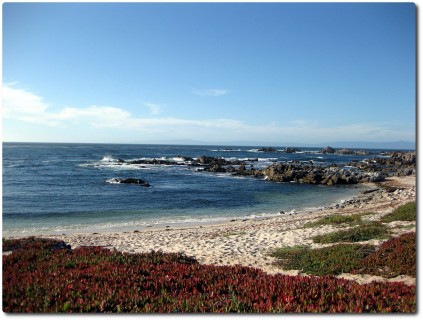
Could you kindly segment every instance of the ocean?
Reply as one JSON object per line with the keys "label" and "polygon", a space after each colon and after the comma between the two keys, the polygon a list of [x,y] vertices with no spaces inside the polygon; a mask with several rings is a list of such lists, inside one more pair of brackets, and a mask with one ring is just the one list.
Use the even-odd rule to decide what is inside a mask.
{"label": "ocean", "polygon": [[[126,231],[140,230],[151,227],[201,225],[237,219],[261,218],[279,216],[280,212],[305,214],[311,210],[333,204],[343,199],[350,199],[362,190],[361,186],[321,186],[291,183],[277,183],[254,177],[235,177],[228,173],[200,172],[196,166],[181,165],[127,164],[129,160],[144,159],[170,160],[183,163],[183,157],[197,158],[201,156],[223,157],[228,160],[242,159],[257,168],[263,168],[277,161],[311,161],[317,164],[344,164],[354,160],[360,161],[376,155],[339,155],[319,153],[319,149],[301,148],[301,152],[292,153],[270,152],[261,152],[257,146],[217,146],[87,144],[18,143],[3,143],[3,175],[2,222],[3,236],[18,236],[59,234],[81,232]],[[147,181],[151,187],[136,185],[110,183],[112,178],[135,178]]]}

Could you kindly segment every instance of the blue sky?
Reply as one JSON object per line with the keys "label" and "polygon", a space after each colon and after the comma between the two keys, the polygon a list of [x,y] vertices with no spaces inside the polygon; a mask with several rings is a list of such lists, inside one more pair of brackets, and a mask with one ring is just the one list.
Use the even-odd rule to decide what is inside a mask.
{"label": "blue sky", "polygon": [[248,141],[307,144],[335,141],[416,141],[416,9],[413,3],[127,3],[5,3],[3,7],[3,89],[2,93],[3,141],[86,142],[140,143],[155,141],[170,142],[185,139],[214,143],[230,143],[236,141]]}

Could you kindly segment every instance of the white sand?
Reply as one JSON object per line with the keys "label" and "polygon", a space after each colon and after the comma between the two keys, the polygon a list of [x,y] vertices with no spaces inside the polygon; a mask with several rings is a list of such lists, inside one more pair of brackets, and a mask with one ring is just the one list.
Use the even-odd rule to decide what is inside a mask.
{"label": "white sand", "polygon": [[[302,228],[305,223],[327,215],[336,214],[349,214],[374,211],[375,215],[367,216],[367,219],[376,220],[386,214],[391,212],[400,205],[416,199],[415,183],[417,177],[402,177],[400,178],[390,178],[383,184],[401,187],[400,191],[390,192],[381,190],[362,195],[350,203],[342,204],[329,208],[321,209],[311,213],[286,215],[265,220],[253,220],[228,222],[220,225],[197,227],[158,229],[149,229],[136,232],[111,232],[95,234],[91,233],[71,234],[59,236],[48,236],[52,238],[59,238],[70,244],[74,248],[80,246],[103,246],[127,252],[147,252],[151,250],[161,250],[165,252],[182,252],[189,256],[194,256],[201,264],[232,265],[238,264],[260,268],[269,273],[280,273],[294,275],[300,274],[295,270],[281,270],[272,265],[275,259],[267,255],[270,249],[303,244],[317,248],[323,245],[312,243],[311,237],[340,229],[333,226],[323,226],[315,228]],[[416,279],[405,276],[401,276],[395,279],[388,279],[367,275],[357,276],[343,273],[340,277],[357,280],[360,284],[375,281],[402,281],[408,284],[416,284]],[[414,222],[390,224],[394,229],[394,236],[417,230]],[[367,243],[379,245],[381,240],[373,240]]]}

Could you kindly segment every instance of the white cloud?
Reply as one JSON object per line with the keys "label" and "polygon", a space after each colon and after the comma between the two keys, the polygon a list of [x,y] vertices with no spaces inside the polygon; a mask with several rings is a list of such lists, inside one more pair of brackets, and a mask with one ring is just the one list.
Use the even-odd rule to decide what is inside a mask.
{"label": "white cloud", "polygon": [[[232,128],[239,127],[242,123],[236,120],[224,119],[196,120],[175,118],[171,117],[157,118],[140,118],[134,117],[127,111],[118,107],[108,106],[91,106],[84,108],[66,107],[57,112],[49,112],[47,103],[44,103],[42,98],[30,92],[21,89],[17,89],[7,85],[3,85],[3,95],[2,99],[3,107],[3,117],[7,119],[16,119],[26,122],[42,124],[50,126],[66,126],[74,123],[87,124],[93,127],[100,128],[119,128],[125,130],[148,130],[153,129],[157,131],[165,131],[172,127],[179,126],[184,126],[212,128]],[[159,105],[151,103],[144,103],[144,105],[150,109],[150,115],[156,115],[161,113],[162,107]]]}
{"label": "white cloud", "polygon": [[[3,85],[3,92],[2,102],[4,119],[14,119],[28,123],[33,123],[53,127],[71,127],[76,124],[94,128],[112,128],[124,132],[140,132],[142,137],[166,139],[190,139],[222,141],[247,140],[280,142],[317,143],[326,141],[341,140],[383,141],[392,140],[414,140],[415,134],[414,130],[387,123],[358,123],[332,127],[322,127],[315,121],[296,120],[285,125],[280,125],[273,123],[258,125],[252,125],[236,119],[187,119],[171,117],[136,117],[126,110],[118,107],[108,106],[90,106],[83,108],[67,107],[55,112],[49,111],[49,105],[43,101],[42,97],[27,91],[15,88],[11,85]],[[150,109],[150,115],[158,115],[162,110],[161,106],[150,103],[143,104]]]}
{"label": "white cloud", "polygon": [[45,112],[48,106],[45,102],[43,102],[42,98],[30,92],[20,89],[16,89],[12,87],[13,83],[8,85],[4,85],[2,89],[2,110],[5,117],[16,115],[20,115],[37,114]]}
{"label": "white cloud", "polygon": [[102,127],[117,128],[123,125],[127,120],[131,118],[130,113],[126,111],[119,108],[107,106],[91,106],[86,108],[78,108],[68,107],[64,109],[61,112],[51,115],[55,118],[62,121],[68,121],[77,122],[81,123],[86,122],[90,125],[98,128]]}
{"label": "white cloud", "polygon": [[201,96],[215,96],[213,97],[225,95],[229,93],[228,90],[224,89],[200,89],[198,90],[193,90],[192,93]]}

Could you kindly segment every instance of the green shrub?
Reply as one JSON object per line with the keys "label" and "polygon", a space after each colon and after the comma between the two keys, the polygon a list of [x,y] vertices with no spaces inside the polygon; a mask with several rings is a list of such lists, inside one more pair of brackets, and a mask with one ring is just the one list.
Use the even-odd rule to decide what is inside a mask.
{"label": "green shrub", "polygon": [[417,214],[416,202],[410,202],[408,203],[403,205],[399,207],[393,212],[381,218],[382,223],[383,222],[402,221],[416,221],[416,212]]}
{"label": "green shrub", "polygon": [[360,223],[361,219],[360,215],[351,215],[347,216],[343,215],[334,215],[332,216],[327,216],[320,219],[314,222],[309,222],[304,225],[304,228],[317,227],[317,226],[326,225],[338,225],[348,223],[346,224]]}
{"label": "green shrub", "polygon": [[317,249],[312,249],[308,247],[300,246],[285,248],[281,248],[274,250],[271,255],[279,260],[275,264],[286,270],[299,270],[308,274],[320,275],[337,274],[348,272],[356,268],[359,264],[361,259],[369,253],[374,251],[374,247],[368,245],[346,244],[340,244],[329,247]]}
{"label": "green shrub", "polygon": [[388,228],[380,223],[370,223],[372,224],[363,225],[347,230],[337,231],[322,235],[319,235],[312,238],[314,242],[319,243],[325,243],[348,242],[354,242],[367,241],[371,239],[378,239],[386,237],[388,234]]}

